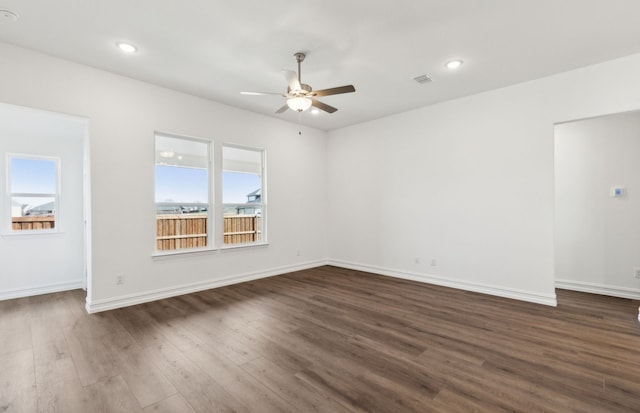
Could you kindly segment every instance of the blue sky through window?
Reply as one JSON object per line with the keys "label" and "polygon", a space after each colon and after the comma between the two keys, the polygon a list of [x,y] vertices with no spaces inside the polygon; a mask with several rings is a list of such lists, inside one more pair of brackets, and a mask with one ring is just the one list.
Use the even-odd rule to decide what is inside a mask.
{"label": "blue sky through window", "polygon": [[223,203],[227,204],[236,203],[247,203],[247,195],[261,188],[261,177],[258,175],[246,173],[227,172],[223,172]]}
{"label": "blue sky through window", "polygon": [[12,157],[10,167],[11,176],[10,189],[11,193],[56,194],[56,161],[47,159],[35,159]]}
{"label": "blue sky through window", "polygon": [[[177,167],[177,166],[156,165],[156,202],[193,203],[208,203],[208,174],[206,169]],[[223,203],[246,203],[248,194],[261,187],[261,176],[254,174],[230,172],[223,172]]]}
{"label": "blue sky through window", "polygon": [[208,203],[208,174],[206,169],[190,168],[160,165],[156,165],[156,202],[161,202]]}

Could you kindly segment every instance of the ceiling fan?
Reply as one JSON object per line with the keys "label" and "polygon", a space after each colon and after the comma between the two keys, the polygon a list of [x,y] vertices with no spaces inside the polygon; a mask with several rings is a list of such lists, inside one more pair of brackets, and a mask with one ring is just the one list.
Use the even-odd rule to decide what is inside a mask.
{"label": "ceiling fan", "polygon": [[253,92],[241,92],[241,94],[248,95],[279,95],[287,98],[287,103],[280,108],[274,113],[278,114],[282,113],[289,109],[299,112],[303,112],[312,106],[329,113],[334,113],[338,109],[317,100],[316,97],[355,92],[355,86],[349,85],[314,91],[308,84],[301,83],[301,64],[306,57],[304,53],[300,52],[294,54],[298,67],[297,73],[289,70],[283,70],[283,73],[288,83],[287,93]]}

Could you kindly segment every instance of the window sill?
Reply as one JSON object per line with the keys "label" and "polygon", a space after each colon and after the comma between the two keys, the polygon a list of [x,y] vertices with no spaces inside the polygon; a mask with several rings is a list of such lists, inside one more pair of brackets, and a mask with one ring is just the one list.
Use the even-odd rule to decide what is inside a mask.
{"label": "window sill", "polygon": [[220,248],[221,251],[229,250],[233,250],[249,248],[262,247],[266,247],[270,244],[267,242],[264,242],[260,243],[254,243],[240,244],[236,244],[226,245]]}
{"label": "window sill", "polygon": [[10,238],[16,237],[18,238],[22,237],[39,236],[52,236],[61,235],[65,232],[58,230],[23,230],[19,231],[3,232],[0,236]]}
{"label": "window sill", "polygon": [[252,243],[250,244],[237,244],[225,246],[218,248],[210,248],[188,249],[172,250],[160,252],[157,251],[151,254],[152,260],[159,260],[179,258],[196,255],[202,255],[213,254],[219,251],[228,251],[261,247],[267,247],[270,243]]}
{"label": "window sill", "polygon": [[152,259],[157,260],[162,260],[166,259],[179,258],[196,255],[203,255],[215,253],[219,249],[215,248],[199,248],[197,249],[185,249],[162,251],[157,251],[151,254]]}

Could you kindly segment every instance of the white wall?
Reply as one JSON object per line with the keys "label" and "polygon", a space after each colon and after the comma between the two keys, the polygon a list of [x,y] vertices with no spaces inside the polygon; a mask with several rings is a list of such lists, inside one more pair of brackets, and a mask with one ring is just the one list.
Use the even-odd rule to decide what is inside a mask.
{"label": "white wall", "polygon": [[[0,273],[0,300],[22,296],[85,287],[84,257],[85,245],[83,223],[83,160],[86,120],[53,114],[0,103],[0,192],[4,198],[0,202]],[[6,153],[57,157],[60,162],[60,190],[57,231],[45,234],[35,234],[24,230],[19,234],[11,233],[9,203],[5,195],[8,191]]]}
{"label": "white wall", "polygon": [[[89,117],[92,206],[92,273],[88,295],[89,308],[94,311],[250,278],[284,272],[326,262],[326,132],[306,128],[299,137],[297,125],[255,114],[5,44],[0,44],[0,102],[8,103]],[[268,246],[230,250],[171,259],[153,259],[155,222],[154,207],[154,130],[266,148],[268,169]],[[125,275],[125,285],[115,285],[115,275],[118,271]]]}
{"label": "white wall", "polygon": [[443,103],[334,131],[329,133],[329,254],[334,264],[542,303],[555,305],[553,220],[554,212],[554,123],[640,108],[640,82],[636,81],[640,68],[640,54],[546,78]]}
{"label": "white wall", "polygon": [[[640,268],[640,165],[637,158],[640,153],[640,112],[625,113],[560,124],[555,127],[555,263],[557,284],[562,287],[623,297],[640,298],[640,279],[634,277],[634,268]],[[615,186],[626,186],[626,195],[619,198],[611,198],[609,189]]]}

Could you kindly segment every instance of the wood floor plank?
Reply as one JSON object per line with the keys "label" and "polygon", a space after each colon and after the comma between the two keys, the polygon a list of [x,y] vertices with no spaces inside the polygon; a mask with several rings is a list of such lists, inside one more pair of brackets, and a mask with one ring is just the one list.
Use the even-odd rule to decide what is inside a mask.
{"label": "wood floor plank", "polygon": [[126,308],[114,310],[114,315],[141,348],[145,348],[154,345],[168,341],[161,331],[162,329],[148,313],[135,307],[128,307]]}
{"label": "wood floor plank", "polygon": [[186,399],[196,412],[247,412],[251,410],[226,391],[220,384],[216,382],[172,344],[168,343],[150,347],[144,350],[175,387]]}
{"label": "wood floor plank", "polygon": [[126,412],[129,413],[142,413],[142,409],[136,401],[134,396],[121,376],[112,376],[86,387],[89,394],[87,401],[88,407],[87,411],[101,413]]}
{"label": "wood floor plank", "polygon": [[29,319],[27,315],[17,316],[11,315],[13,316],[0,317],[0,355],[3,355],[20,351],[32,348],[32,340],[31,331],[29,323]]}
{"label": "wood floor plank", "polygon": [[307,385],[299,379],[289,370],[284,369],[279,365],[263,357],[249,361],[242,366],[242,369],[249,373],[277,394],[279,394],[297,408],[298,412],[339,413],[351,412],[351,410],[343,406],[327,395],[319,392],[314,388]]}
{"label": "wood floor plank", "polygon": [[145,413],[197,413],[193,409],[184,398],[184,397],[178,394],[176,394],[143,409]]}
{"label": "wood floor plank", "polygon": [[[345,365],[345,360],[351,361],[354,365],[361,366],[362,371],[357,371],[360,375],[369,372],[384,376],[403,386],[413,389],[418,392],[427,394],[432,398],[438,393],[442,385],[442,380],[421,367],[419,363],[409,363],[405,357],[400,359],[389,357],[389,353],[385,353],[360,342],[353,342],[348,336],[317,325],[299,329],[295,333],[315,343],[320,348],[331,348],[332,353],[343,358],[339,363]],[[322,364],[326,366],[331,362],[325,359]],[[350,366],[352,372],[356,367]],[[339,364],[334,367],[339,369]],[[381,342],[380,347],[385,346]]]}
{"label": "wood floor plank", "polygon": [[78,372],[79,378],[83,386],[89,385],[118,374],[117,367],[117,358],[105,346],[103,342],[103,337],[86,336],[81,332],[69,327],[65,332],[65,337],[69,347],[69,351]]}
{"label": "wood floor plank", "polygon": [[28,300],[23,298],[22,299],[8,300],[0,303],[0,335],[0,356],[32,348],[32,340],[29,322],[29,315]]}
{"label": "wood floor plank", "polygon": [[35,379],[35,371],[33,361],[33,350],[27,349],[11,353],[0,355],[0,412],[36,412],[36,407],[37,391]]}
{"label": "wood floor plank", "polygon": [[313,363],[313,356],[308,352],[312,351],[312,346],[296,337],[288,332],[285,334],[274,333],[274,329],[269,325],[266,326],[253,323],[248,325],[238,333],[249,334],[254,338],[252,343],[255,351],[261,354],[260,358],[265,358],[278,365],[291,371],[298,371],[307,367]]}
{"label": "wood floor plank", "polygon": [[205,316],[198,316],[191,319],[189,323],[189,328],[192,338],[196,337],[201,341],[209,344],[213,346],[232,360],[239,365],[261,356],[255,348],[256,346],[251,343],[253,339],[236,333],[222,322],[212,322]]}
{"label": "wood floor plank", "polygon": [[103,343],[105,347],[110,353],[115,355],[116,361],[115,369],[127,384],[129,388],[136,398],[140,406],[145,407],[165,399],[177,393],[175,388],[156,366],[148,355],[136,344],[131,336],[120,332],[103,337]]}
{"label": "wood floor plank", "polygon": [[232,361],[208,345],[196,344],[185,353],[189,359],[201,368],[206,374],[223,387],[226,391],[244,404],[250,407],[250,411],[267,413],[272,412],[293,413],[297,411],[295,407],[252,376],[248,374]]}
{"label": "wood floor plank", "polygon": [[36,368],[37,398],[38,412],[73,412],[90,411],[91,406],[89,404],[90,394],[87,388],[82,385],[77,374],[73,361],[69,356],[37,364]]}

